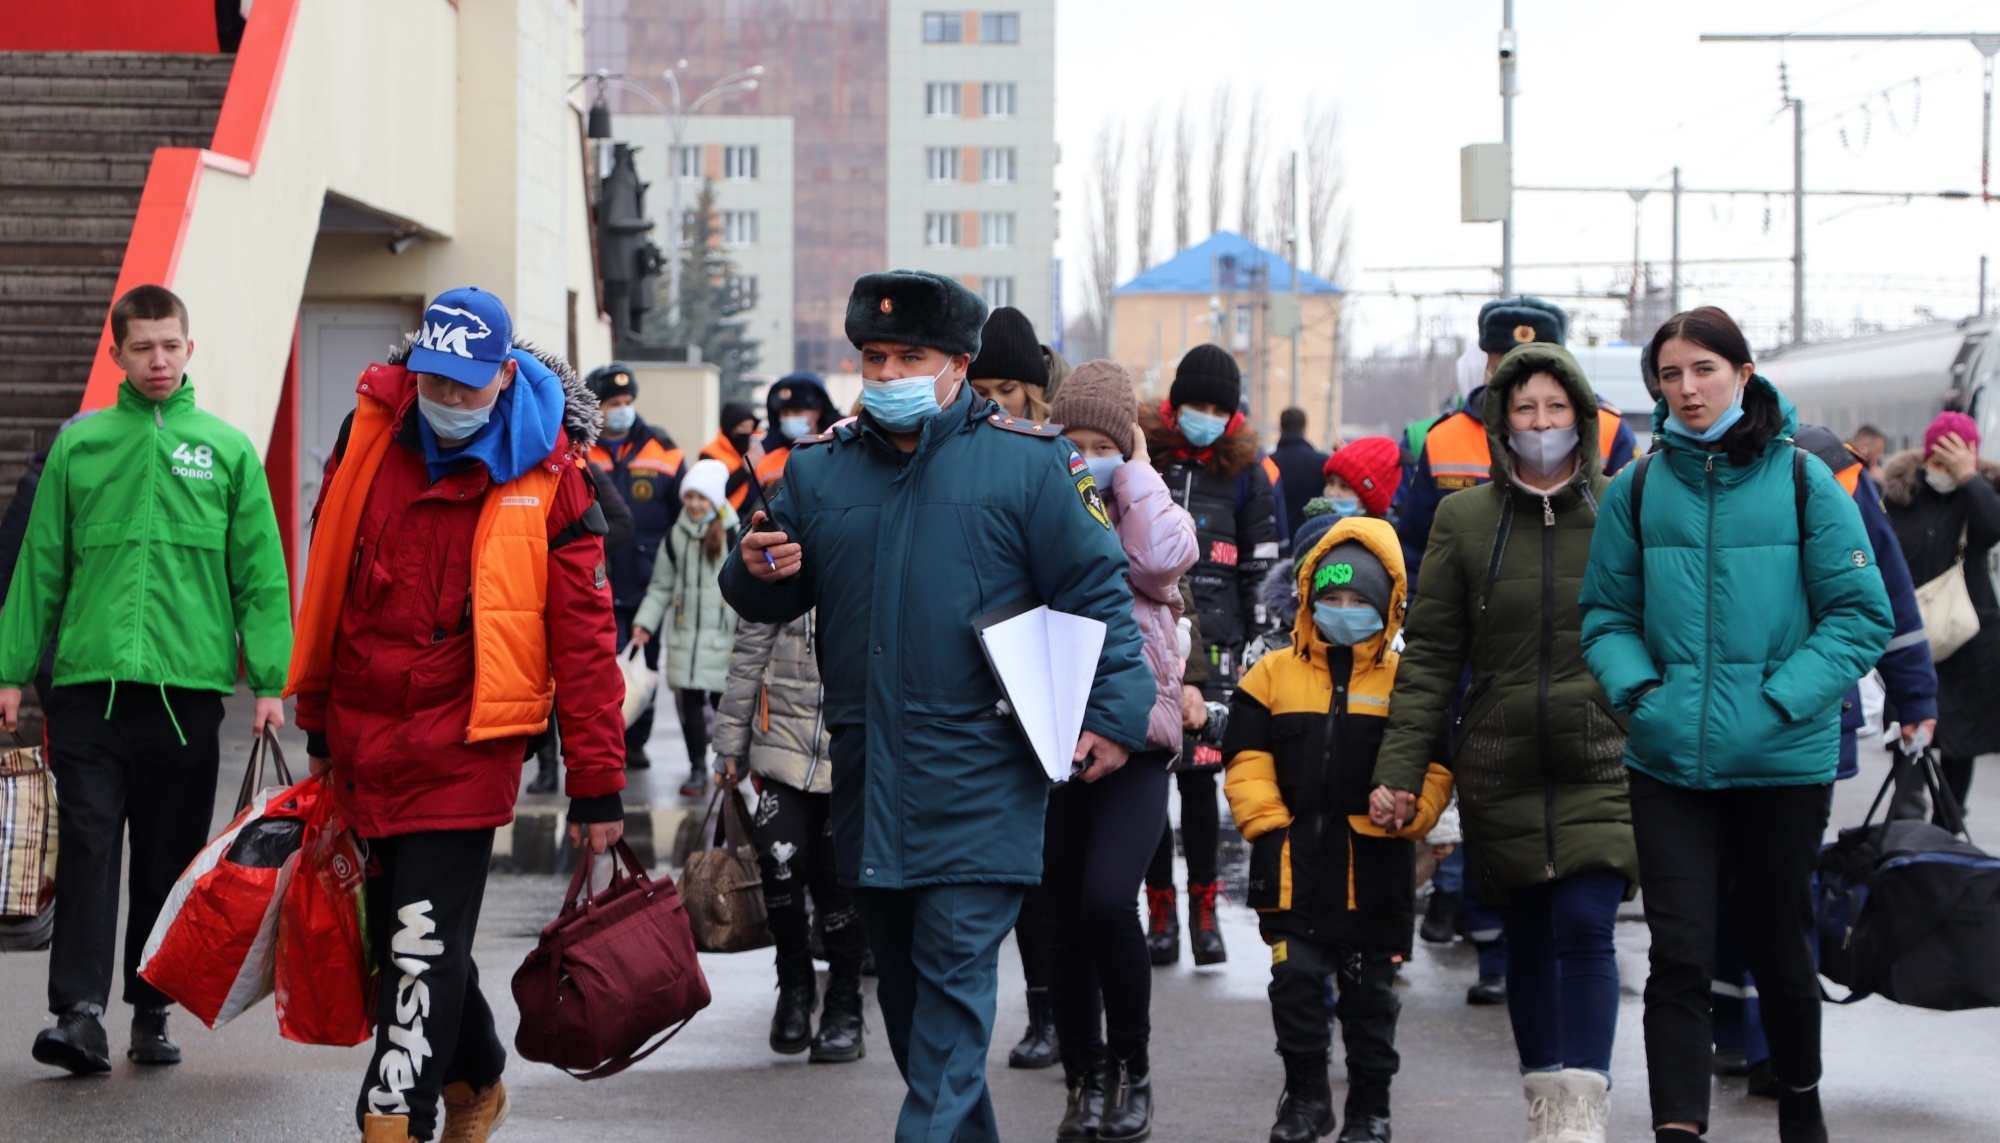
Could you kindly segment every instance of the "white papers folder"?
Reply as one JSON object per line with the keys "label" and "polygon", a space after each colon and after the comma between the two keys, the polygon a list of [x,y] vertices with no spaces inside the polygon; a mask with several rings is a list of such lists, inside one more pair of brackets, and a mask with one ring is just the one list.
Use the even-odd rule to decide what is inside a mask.
{"label": "white papers folder", "polygon": [[1075,746],[1080,735],[1107,629],[1105,622],[1036,605],[1014,613],[1004,610],[975,620],[975,629],[1013,715],[1052,781],[1067,781],[1072,774]]}

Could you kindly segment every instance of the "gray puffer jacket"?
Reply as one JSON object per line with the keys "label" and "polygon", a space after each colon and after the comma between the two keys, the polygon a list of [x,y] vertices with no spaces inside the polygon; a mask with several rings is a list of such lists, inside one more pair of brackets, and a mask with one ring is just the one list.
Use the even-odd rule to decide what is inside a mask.
{"label": "gray puffer jacket", "polygon": [[742,622],[738,625],[712,739],[716,759],[747,758],[752,773],[810,793],[825,794],[831,791],[830,739],[823,718],[823,692],[813,644],[814,613],[810,612],[785,624]]}

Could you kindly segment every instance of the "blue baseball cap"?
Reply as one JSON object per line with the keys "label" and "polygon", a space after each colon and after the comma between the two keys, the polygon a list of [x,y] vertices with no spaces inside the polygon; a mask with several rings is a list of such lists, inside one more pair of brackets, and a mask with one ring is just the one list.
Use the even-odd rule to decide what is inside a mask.
{"label": "blue baseball cap", "polygon": [[421,329],[406,364],[410,371],[440,375],[474,388],[484,388],[496,378],[513,344],[511,318],[505,306],[496,295],[471,286],[447,291],[431,301],[424,314]]}

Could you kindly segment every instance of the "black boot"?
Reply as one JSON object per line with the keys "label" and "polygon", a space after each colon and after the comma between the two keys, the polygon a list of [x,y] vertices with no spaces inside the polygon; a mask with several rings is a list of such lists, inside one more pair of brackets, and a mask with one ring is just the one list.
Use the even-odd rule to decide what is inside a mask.
{"label": "black boot", "polygon": [[1391,1143],[1391,1128],[1388,1078],[1357,1075],[1350,1072],[1345,1107],[1345,1124],[1336,1143]]}
{"label": "black boot", "polygon": [[1332,1133],[1337,1122],[1331,1103],[1331,1094],[1327,1060],[1323,1053],[1284,1053],[1286,1088],[1278,1106],[1276,1120],[1269,1136],[1270,1143],[1309,1143]]}
{"label": "black boot", "polygon": [[102,1009],[97,1004],[76,1004],[60,1015],[56,1027],[43,1029],[35,1039],[32,1051],[33,1058],[40,1063],[62,1068],[78,1075],[99,1074],[109,1071],[108,1038],[101,1022]]}
{"label": "black boot", "polygon": [[837,974],[829,976],[820,1027],[812,1042],[810,1063],[840,1063],[851,1062],[864,1058],[866,1053],[862,990],[858,973],[853,975]]}
{"label": "black boot", "polygon": [[1103,1072],[1104,1110],[1097,1137],[1103,1143],[1135,1143],[1151,1138],[1153,1105],[1147,1046],[1143,1041],[1136,1044],[1116,1044],[1106,1053]]}
{"label": "black boot", "polygon": [[1148,918],[1147,942],[1150,960],[1155,968],[1177,964],[1179,953],[1178,941],[1180,932],[1174,888],[1158,889],[1147,887]]}
{"label": "black boot", "polygon": [[1198,967],[1227,961],[1226,948],[1217,924],[1216,909],[1218,896],[1222,887],[1221,881],[1213,881],[1203,884],[1189,883],[1189,916],[1190,944],[1194,962]]}
{"label": "black boot", "polygon": [[771,1024],[769,1040],[771,1048],[780,1054],[793,1055],[807,1050],[813,1039],[812,1019],[817,1000],[816,977],[810,957],[790,958],[781,956],[777,961],[778,981],[778,1001]]}
{"label": "black boot", "polygon": [[167,1035],[167,1012],[165,1008],[135,1008],[131,1032],[131,1043],[127,1058],[140,1065],[169,1065],[181,1063],[181,1050]]}
{"label": "black boot", "polygon": [[1462,898],[1459,894],[1434,891],[1431,895],[1418,934],[1424,942],[1435,944],[1452,944],[1459,928],[1459,915],[1463,908]]}
{"label": "black boot", "polygon": [[527,792],[540,794],[553,793],[558,787],[559,759],[553,739],[551,735],[537,753],[536,758],[538,767],[536,774],[527,787]]}
{"label": "black boot", "polygon": [[1023,1038],[1009,1053],[1009,1067],[1017,1069],[1041,1069],[1051,1067],[1059,1061],[1059,1049],[1048,989],[1029,987],[1027,991],[1028,1025]]}
{"label": "black boot", "polygon": [[1468,989],[1466,1002],[1470,1005],[1481,1006],[1494,1006],[1506,1004],[1506,991],[1505,976],[1482,974],[1476,983]]}
{"label": "black boot", "polygon": [[1097,1139],[1105,1108],[1102,1068],[1103,1048],[1087,1047],[1064,1052],[1062,1060],[1067,1090],[1066,1113],[1058,1126],[1056,1138],[1060,1143]]}
{"label": "black boot", "polygon": [[1780,1143],[1828,1143],[1829,1136],[1824,1122],[1817,1086],[1803,1091],[1795,1091],[1782,1087],[1778,1093],[1778,1123]]}
{"label": "black boot", "polygon": [[709,775],[706,769],[699,765],[695,765],[688,778],[680,787],[678,793],[682,798],[693,799],[706,798],[709,792]]}

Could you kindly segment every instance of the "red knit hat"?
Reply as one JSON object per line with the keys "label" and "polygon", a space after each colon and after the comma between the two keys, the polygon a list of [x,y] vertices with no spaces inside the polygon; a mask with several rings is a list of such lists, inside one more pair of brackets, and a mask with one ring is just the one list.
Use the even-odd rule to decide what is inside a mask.
{"label": "red knit hat", "polygon": [[1961,438],[1962,442],[1976,451],[1981,440],[1976,422],[1969,416],[1961,412],[1947,410],[1939,414],[1925,431],[1923,455],[1928,457],[1941,437],[1954,433]]}
{"label": "red knit hat", "polygon": [[1400,450],[1395,441],[1386,436],[1368,436],[1355,439],[1343,445],[1334,452],[1324,466],[1324,475],[1338,475],[1357,492],[1365,510],[1369,515],[1379,517],[1386,514],[1401,479]]}

